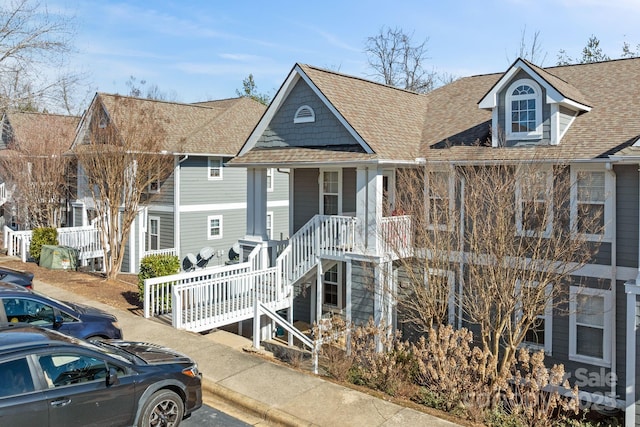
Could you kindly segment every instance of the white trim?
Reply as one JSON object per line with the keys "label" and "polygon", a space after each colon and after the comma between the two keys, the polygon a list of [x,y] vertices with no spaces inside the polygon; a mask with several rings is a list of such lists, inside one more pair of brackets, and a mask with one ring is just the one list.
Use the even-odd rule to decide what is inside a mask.
{"label": "white trim", "polygon": [[636,409],[636,364],[637,356],[636,352],[637,320],[637,297],[640,292],[640,287],[636,285],[636,281],[632,281],[625,283],[626,301],[626,354],[625,403],[625,427],[635,427]]}
{"label": "white trim", "polygon": [[[158,216],[154,216],[150,215],[148,216],[147,235],[147,246],[148,250],[160,249],[161,225],[161,218]],[[157,221],[157,248],[152,248],[151,243],[151,239],[153,235],[151,231],[152,229],[151,225],[152,221]]]}
{"label": "white trim", "polygon": [[[209,204],[187,205],[180,206],[178,211],[184,213],[195,212],[216,211],[239,210],[243,210],[247,209],[247,202],[242,202],[240,203],[229,203]],[[289,206],[289,200],[276,200],[267,202],[267,207],[272,208],[285,207]]]}
{"label": "white trim", "polygon": [[[572,164],[570,167],[570,181],[571,185],[570,192],[570,228],[571,232],[574,236],[579,234],[589,241],[598,241],[611,242],[613,234],[614,205],[615,201],[613,197],[615,193],[614,182],[612,178],[611,172],[606,170],[605,165],[601,164]],[[603,235],[581,234],[577,232],[577,213],[577,198],[578,194],[577,183],[577,172],[604,172],[605,183],[604,206],[604,231]]]}
{"label": "white trim", "polygon": [[[329,311],[333,312],[336,310],[342,310],[344,306],[343,303],[342,292],[343,294],[343,281],[342,264],[343,263],[339,262],[327,270],[323,271],[322,278],[322,307],[323,311]],[[335,285],[337,293],[337,304],[335,305],[325,303],[324,299],[325,295],[325,284]],[[325,274],[335,267],[337,271],[336,272],[337,278],[336,282],[329,281],[325,280]]]}
{"label": "white trim", "polygon": [[[539,84],[531,78],[524,78],[516,80],[510,84],[505,93],[505,133],[507,140],[540,139],[543,133],[542,118],[543,113],[542,94],[542,90]],[[512,101],[522,98],[529,99],[533,98],[535,102],[535,130],[524,132],[515,132],[511,129],[513,124],[512,117]],[[529,86],[536,92],[532,95],[512,95],[512,92],[519,86]]]}
{"label": "white trim", "polygon": [[[570,286],[569,311],[569,360],[600,366],[610,367],[611,363],[611,338],[613,321],[612,316],[612,302],[611,291],[602,289],[579,287],[581,286]],[[603,318],[602,333],[603,331],[603,340],[602,345],[603,357],[599,358],[583,355],[577,353],[577,327],[579,326],[577,322],[577,297],[580,295],[585,295],[593,297],[602,297],[604,310],[602,314]]]}
{"label": "white trim", "polygon": [[448,215],[452,216],[454,214],[455,204],[455,174],[452,168],[447,169],[439,169],[429,170],[426,176],[425,183],[425,188],[427,207],[426,205],[427,223],[427,228],[432,230],[434,229],[443,230],[452,230],[452,225],[432,223],[431,216],[430,217],[431,208],[430,204],[432,199],[431,194],[431,177],[436,173],[443,174],[447,174],[448,200]]}
{"label": "white trim", "polygon": [[[223,180],[223,158],[219,157],[209,156],[207,159],[207,179],[211,181],[214,180]],[[211,176],[212,171],[217,171],[219,176]],[[217,166],[211,164],[218,161],[219,165]]]}
{"label": "white trim", "polygon": [[[530,237],[541,236],[546,238],[550,237],[554,226],[553,221],[555,208],[552,195],[553,191],[554,176],[553,169],[550,165],[545,164],[538,169],[532,170],[528,170],[523,168],[519,168],[516,178],[516,230],[517,235]],[[537,230],[525,230],[522,205],[524,201],[522,193],[523,182],[522,181],[525,176],[535,175],[538,172],[543,172],[545,175],[545,187],[544,197],[545,209],[547,213],[545,221],[547,225],[542,233]],[[533,201],[542,202],[542,201],[534,197]],[[530,188],[529,182],[523,184]]]}
{"label": "white trim", "polygon": [[[337,210],[337,215],[342,215],[342,199],[343,195],[342,188],[342,169],[320,169],[319,174],[319,212],[322,213],[324,212],[324,194],[332,195],[336,195],[338,203]],[[324,193],[324,177],[325,173],[337,173],[338,181],[337,183],[338,187],[338,193]]]}
{"label": "white trim", "polygon": [[274,212],[272,211],[267,211],[266,214],[266,229],[265,231],[269,240],[273,240],[273,236],[274,228],[273,230],[274,222]]}
{"label": "white trim", "polygon": [[[209,240],[218,240],[223,238],[223,216],[221,215],[211,215],[207,217],[207,228],[206,233],[208,241]],[[214,220],[219,220],[219,226],[218,224],[219,231],[219,235],[212,235],[211,232],[211,221]]]}
{"label": "white trim", "polygon": [[561,137],[560,132],[560,111],[559,104],[554,103],[550,105],[550,145],[558,145],[560,141]]}
{"label": "white trim", "polygon": [[267,192],[273,192],[275,183],[274,184],[275,176],[275,169],[273,168],[267,168],[266,172],[267,180]]}
{"label": "white trim", "polygon": [[[308,123],[315,122],[315,113],[312,107],[308,105],[301,105],[296,111],[294,115],[293,124],[303,123]],[[298,116],[304,112],[308,112],[308,115]]]}

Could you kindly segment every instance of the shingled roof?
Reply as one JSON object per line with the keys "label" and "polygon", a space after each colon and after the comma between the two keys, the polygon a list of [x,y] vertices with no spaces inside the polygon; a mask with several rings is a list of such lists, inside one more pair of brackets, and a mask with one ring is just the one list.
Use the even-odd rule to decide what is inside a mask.
{"label": "shingled roof", "polygon": [[588,106],[592,109],[578,116],[557,146],[492,148],[490,140],[491,112],[478,107],[478,103],[505,73],[482,75],[462,78],[424,95],[401,90],[363,79],[301,64],[299,68],[371,148],[374,154],[355,153],[350,157],[344,153],[330,150],[259,149],[255,148],[233,161],[237,164],[367,161],[412,161],[419,157],[434,161],[515,161],[527,159],[544,159],[558,161],[586,160],[606,157],[632,144],[640,135],[640,121],[637,114],[640,108],[640,58],[586,64],[541,68],[526,62],[539,76],[565,97]]}
{"label": "shingled roof", "polygon": [[35,155],[41,155],[58,154],[68,149],[73,141],[80,118],[76,116],[71,116],[32,112],[9,112],[4,115],[3,132],[3,140],[10,145],[7,150],[0,151],[0,155],[11,155],[13,151]]}
{"label": "shingled roof", "polygon": [[247,138],[267,107],[252,99],[244,97],[190,104],[126,97],[115,95],[100,93],[96,97],[96,101],[102,103],[107,111],[115,109],[118,99],[127,99],[128,102],[121,103],[118,108],[145,109],[152,112],[154,117],[163,128],[163,138],[158,149],[177,154],[209,154],[234,156]]}

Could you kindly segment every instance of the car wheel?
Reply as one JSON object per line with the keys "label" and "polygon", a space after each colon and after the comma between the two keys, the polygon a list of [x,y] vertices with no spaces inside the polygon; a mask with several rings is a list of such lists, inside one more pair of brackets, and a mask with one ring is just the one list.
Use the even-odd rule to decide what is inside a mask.
{"label": "car wheel", "polygon": [[86,341],[90,341],[94,340],[99,341],[103,341],[107,339],[108,339],[103,336],[97,335],[92,335],[94,336],[90,336],[85,339]]}
{"label": "car wheel", "polygon": [[138,424],[139,427],[152,427],[159,426],[174,427],[179,425],[183,417],[184,411],[184,405],[181,399],[176,393],[169,390],[160,390],[152,395],[148,401],[144,405]]}

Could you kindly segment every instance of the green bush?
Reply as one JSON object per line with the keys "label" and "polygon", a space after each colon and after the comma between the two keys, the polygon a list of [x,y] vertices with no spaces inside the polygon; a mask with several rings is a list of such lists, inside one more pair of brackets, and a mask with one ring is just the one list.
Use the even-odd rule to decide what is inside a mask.
{"label": "green bush", "polygon": [[180,262],[178,256],[168,255],[149,255],[142,259],[138,276],[139,301],[144,302],[144,283],[145,279],[170,275],[178,273],[180,270]]}
{"label": "green bush", "polygon": [[41,253],[41,249],[43,245],[58,245],[57,232],[56,228],[48,227],[42,227],[33,229],[32,234],[32,238],[30,244],[29,251],[32,258],[38,263],[40,258]]}

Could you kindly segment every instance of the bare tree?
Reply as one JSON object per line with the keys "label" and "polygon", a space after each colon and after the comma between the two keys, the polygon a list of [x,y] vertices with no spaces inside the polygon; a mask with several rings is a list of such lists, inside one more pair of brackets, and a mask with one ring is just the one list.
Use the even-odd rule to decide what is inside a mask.
{"label": "bare tree", "polygon": [[34,0],[7,0],[0,5],[0,108],[5,111],[8,107],[31,110],[42,104],[51,105],[52,100],[50,96],[66,79],[67,83],[72,76],[64,73],[57,77],[49,77],[49,73],[43,73],[43,69],[58,70],[64,69],[66,56],[71,51],[72,21],[68,17],[51,13],[46,5]]}
{"label": "bare tree", "polygon": [[[517,165],[503,165],[453,166],[439,171],[429,164],[422,170],[404,171],[398,174],[397,213],[410,215],[413,231],[410,256],[401,244],[397,247],[399,284],[397,294],[399,319],[410,323],[421,332],[427,333],[432,326],[448,322],[468,324],[478,335],[482,348],[492,356],[484,380],[489,383],[506,380],[518,349],[524,341],[540,340],[544,325],[539,322],[544,313],[567,302],[569,283],[575,284],[571,275],[588,262],[598,247],[598,242],[588,242],[575,230],[579,227],[597,235],[602,230],[601,215],[586,216],[579,224],[569,225],[568,204],[571,187],[567,166],[528,161]],[[453,288],[453,282],[462,288]],[[403,235],[400,229],[395,236]]]}
{"label": "bare tree", "polygon": [[127,237],[141,206],[150,202],[161,190],[162,183],[170,174],[173,168],[173,156],[162,151],[166,133],[164,129],[169,123],[156,108],[156,103],[128,97],[101,95],[95,104],[97,108],[91,113],[89,131],[80,145],[74,148],[83,179],[93,199],[95,212],[99,227],[102,231],[102,244],[105,249],[105,267],[107,278],[114,278],[120,270],[124,257]]}
{"label": "bare tree", "polygon": [[[540,31],[535,31],[529,42],[527,42],[526,33],[526,25],[521,32],[520,44],[516,53],[516,58],[523,58],[536,65],[542,66],[547,57],[547,53],[543,52],[540,40]],[[512,63],[512,60],[508,61]]]}
{"label": "bare tree", "polygon": [[75,129],[78,122],[78,117],[33,113],[16,112],[4,115],[5,129],[10,130],[7,135],[10,142],[0,157],[3,173],[3,177],[12,189],[11,201],[17,210],[18,217],[25,227],[59,227],[64,223],[67,202],[69,198],[70,185],[75,175],[70,165],[70,159],[63,154],[69,150],[75,134]]}
{"label": "bare tree", "polygon": [[382,27],[377,35],[366,38],[365,51],[368,57],[368,64],[375,71],[374,76],[381,79],[385,84],[412,91],[422,93],[430,92],[434,87],[435,73],[426,71],[424,67],[427,57],[427,38],[421,44],[413,44],[413,34],[407,34],[402,29]]}

